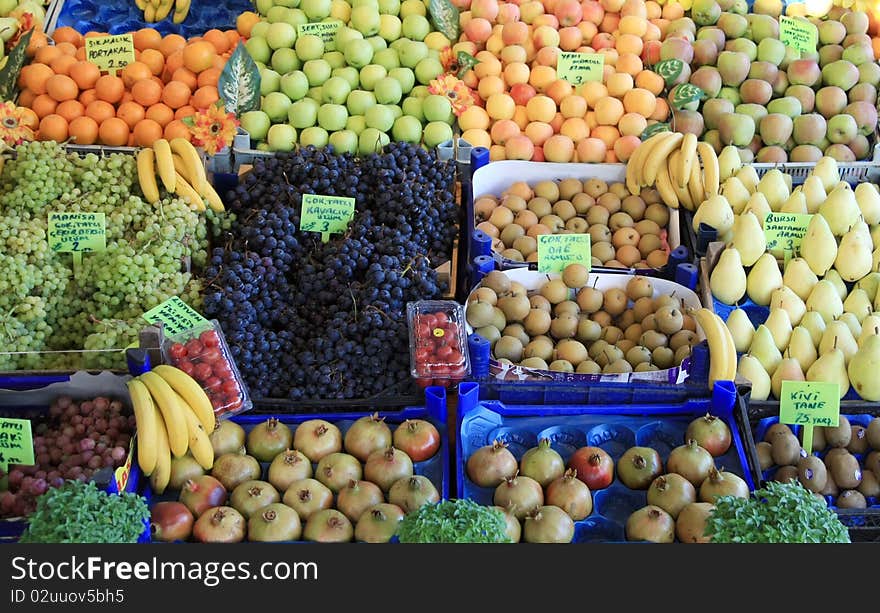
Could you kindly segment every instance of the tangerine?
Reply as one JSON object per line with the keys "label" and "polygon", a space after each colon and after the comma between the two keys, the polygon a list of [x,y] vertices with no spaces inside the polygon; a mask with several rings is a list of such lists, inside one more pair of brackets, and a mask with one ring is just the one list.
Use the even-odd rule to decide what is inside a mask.
{"label": "tangerine", "polygon": [[96,94],[98,99],[111,103],[119,102],[122,99],[125,92],[125,87],[122,79],[116,76],[110,75],[103,75],[97,79],[95,84]]}
{"label": "tangerine", "polygon": [[135,102],[131,101],[120,104],[116,112],[116,117],[122,119],[127,124],[129,128],[134,128],[135,125],[145,117],[145,109],[140,105]]}
{"label": "tangerine", "polygon": [[26,67],[27,71],[22,70],[24,85],[33,92],[38,95],[46,93],[46,81],[55,74],[48,65],[36,63]]}
{"label": "tangerine", "polygon": [[56,109],[56,113],[69,122],[71,122],[84,114],[85,107],[79,100],[67,100],[59,104]]}
{"label": "tangerine", "polygon": [[18,105],[29,109],[32,107],[33,100],[38,96],[31,89],[26,88],[20,91],[18,99]]}
{"label": "tangerine", "polygon": [[59,101],[57,101],[47,94],[40,94],[33,100],[31,108],[37,115],[41,119],[55,112]]}
{"label": "tangerine", "polygon": [[135,49],[139,51],[150,50],[157,50],[159,49],[163,39],[161,33],[154,29],[149,27],[145,27],[138,30],[133,33],[133,41]]}
{"label": "tangerine", "polygon": [[153,75],[157,76],[161,75],[165,63],[165,59],[161,52],[155,49],[147,49],[140,53],[139,61],[147,65],[150,69]]}
{"label": "tangerine", "polygon": [[177,109],[188,104],[191,96],[191,90],[185,83],[171,80],[164,88],[162,96],[162,101],[173,109]]}
{"label": "tangerine", "polygon": [[101,76],[99,68],[93,63],[86,61],[78,61],[71,66],[68,72],[69,76],[73,79],[81,90],[90,89],[94,87],[96,82]]}
{"label": "tangerine", "polygon": [[167,59],[172,53],[181,49],[186,46],[186,39],[178,34],[170,34],[165,36],[160,43],[158,48]]}
{"label": "tangerine", "polygon": [[209,41],[204,41],[193,42],[187,45],[183,50],[183,64],[194,73],[198,73],[212,66],[216,55],[216,51],[213,45]]}
{"label": "tangerine", "polygon": [[131,90],[133,100],[144,107],[148,107],[159,102],[161,100],[163,88],[155,82],[151,80],[145,80],[135,83]]}
{"label": "tangerine", "polygon": [[57,28],[52,34],[52,38],[56,44],[64,42],[70,43],[77,47],[83,46],[84,42],[83,36],[78,31],[71,27],[67,26]]}
{"label": "tangerine", "polygon": [[149,107],[146,111],[145,118],[154,121],[164,128],[169,123],[174,119],[174,111],[164,103],[159,102]]}
{"label": "tangerine", "polygon": [[203,38],[214,46],[216,53],[221,54],[226,52],[229,48],[230,44],[225,34],[220,29],[211,29],[206,32]]}
{"label": "tangerine", "polygon": [[115,108],[108,102],[101,100],[94,100],[94,101],[86,105],[85,112],[86,115],[94,120],[99,124],[110,118],[115,117],[116,113]]}
{"label": "tangerine", "polygon": [[163,127],[158,123],[150,119],[143,119],[136,124],[133,131],[134,145],[144,147],[152,145],[157,140],[163,137]]}
{"label": "tangerine", "polygon": [[174,120],[180,120],[193,115],[196,113],[196,109],[188,104],[181,107],[174,112]]}
{"label": "tangerine", "polygon": [[213,67],[201,72],[198,76],[196,87],[201,87],[210,86],[217,87],[219,81],[219,77],[222,69],[214,68]]}
{"label": "tangerine", "polygon": [[177,68],[172,75],[171,80],[175,81],[179,81],[187,85],[191,90],[195,90],[198,86],[198,78],[196,74],[184,67]]}
{"label": "tangerine", "polygon": [[33,62],[40,63],[48,65],[55,59],[63,55],[60,49],[53,45],[49,45],[38,49],[34,55]]}
{"label": "tangerine", "polygon": [[103,121],[99,127],[99,136],[102,143],[111,146],[125,146],[129,140],[130,133],[128,123],[117,117],[112,117]]}
{"label": "tangerine", "polygon": [[174,138],[180,137],[190,141],[192,137],[189,127],[180,120],[174,120],[165,127],[163,134],[164,138],[170,141]]}
{"label": "tangerine", "polygon": [[129,64],[123,69],[121,74],[123,82],[126,88],[130,89],[133,85],[139,81],[150,78],[153,74],[151,68],[146,64],[140,61],[136,61]]}
{"label": "tangerine", "polygon": [[67,42],[63,42],[56,44],[56,48],[60,50],[65,55],[75,56],[77,49],[77,47],[71,43]]}
{"label": "tangerine", "polygon": [[79,90],[74,80],[69,76],[62,74],[56,74],[49,78],[46,83],[47,93],[54,99],[59,102],[67,100],[75,100],[79,93]]}
{"label": "tangerine", "polygon": [[68,123],[62,116],[55,114],[49,114],[42,118],[39,125],[38,134],[39,140],[50,140],[60,142],[65,142],[68,138]]}
{"label": "tangerine", "polygon": [[93,87],[92,89],[82,90],[78,98],[78,99],[84,106],[88,106],[93,101],[97,100],[96,91]]}
{"label": "tangerine", "polygon": [[71,139],[78,145],[92,145],[97,141],[99,129],[97,122],[93,119],[87,116],[81,116],[72,120],[69,124],[69,134]]}

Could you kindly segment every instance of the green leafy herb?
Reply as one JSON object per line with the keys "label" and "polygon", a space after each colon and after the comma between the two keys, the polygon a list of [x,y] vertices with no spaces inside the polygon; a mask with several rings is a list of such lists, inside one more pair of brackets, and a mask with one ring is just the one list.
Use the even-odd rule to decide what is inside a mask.
{"label": "green leafy herb", "polygon": [[29,525],[19,541],[23,543],[135,543],[144,531],[150,515],[145,499],[139,495],[128,493],[119,495],[109,494],[99,489],[91,482],[68,481],[62,487],[50,489],[38,498],[36,511],[29,517]]}
{"label": "green leafy herb", "polygon": [[726,496],[719,498],[707,520],[705,534],[712,537],[712,542],[731,543],[850,543],[848,532],[835,513],[820,500],[798,483],[787,483],[771,482],[763,489],[756,490],[749,499]]}
{"label": "green leafy herb", "polygon": [[26,49],[33,33],[33,29],[31,29],[19,39],[16,45],[10,52],[6,65],[0,71],[0,101],[12,101],[17,93],[17,83],[20,71],[27,60],[26,53]]}
{"label": "green leafy herb", "polygon": [[260,109],[260,97],[261,79],[259,69],[243,43],[239,43],[224,67],[218,81],[219,98],[224,101],[226,111],[234,113],[237,117],[246,112]]}
{"label": "green leafy herb", "polygon": [[506,523],[503,514],[497,509],[481,505],[466,499],[442,501],[434,505],[426,504],[416,511],[405,516],[399,527],[398,534],[400,543],[510,543],[505,531]]}

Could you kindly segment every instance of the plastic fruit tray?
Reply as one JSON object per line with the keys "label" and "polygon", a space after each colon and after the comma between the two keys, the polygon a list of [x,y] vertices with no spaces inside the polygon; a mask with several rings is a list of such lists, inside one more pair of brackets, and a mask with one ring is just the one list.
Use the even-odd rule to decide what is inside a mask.
{"label": "plastic fruit tray", "polygon": [[[650,446],[657,450],[664,464],[671,450],[684,443],[684,433],[691,420],[708,412],[723,419],[731,431],[732,444],[726,455],[714,459],[716,466],[742,476],[752,491],[758,478],[749,461],[748,439],[741,435],[745,417],[730,383],[718,387],[713,399],[694,399],[675,405],[516,405],[490,400],[479,400],[479,386],[467,383],[459,387],[459,420],[457,429],[459,456],[455,465],[459,498],[470,498],[482,504],[492,505],[494,489],[478,487],[467,478],[465,469],[467,458],[477,449],[499,439],[507,443],[517,461],[542,438],[549,438],[552,446],[566,462],[576,449],[588,445],[603,448],[616,463],[624,452],[632,446]],[[586,519],[576,522],[573,542],[617,542],[625,540],[625,523],[631,513],[646,505],[646,490],[630,490],[618,480],[615,467],[615,479],[608,488],[593,491],[593,512]]]}

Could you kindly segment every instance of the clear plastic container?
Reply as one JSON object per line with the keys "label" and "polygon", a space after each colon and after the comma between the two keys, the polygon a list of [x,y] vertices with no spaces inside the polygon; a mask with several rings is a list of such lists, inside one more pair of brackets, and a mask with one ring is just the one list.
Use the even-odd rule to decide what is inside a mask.
{"label": "clear plastic container", "polygon": [[184,371],[195,379],[206,392],[214,408],[215,415],[219,418],[225,418],[252,409],[252,404],[247,389],[230,353],[228,346],[219,324],[215,319],[202,325],[166,338],[162,350],[165,361]]}
{"label": "clear plastic container", "polygon": [[454,301],[428,300],[407,303],[407,311],[410,339],[411,373],[421,387],[434,386],[451,386],[457,384],[469,375],[470,369],[464,308]]}

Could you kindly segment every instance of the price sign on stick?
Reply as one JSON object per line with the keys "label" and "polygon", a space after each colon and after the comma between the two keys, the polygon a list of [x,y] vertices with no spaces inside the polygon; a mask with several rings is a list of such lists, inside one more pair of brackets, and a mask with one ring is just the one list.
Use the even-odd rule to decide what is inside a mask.
{"label": "price sign on stick", "polygon": [[335,40],[337,32],[342,24],[342,21],[330,21],[324,22],[301,24],[296,25],[297,38],[307,35],[315,35],[322,39],[325,51],[336,51]]}
{"label": "price sign on stick", "polygon": [[171,336],[194,328],[208,322],[203,316],[179,298],[175,296],[145,313],[142,317],[151,324],[163,322],[165,334]]}
{"label": "price sign on stick", "polygon": [[355,211],[355,198],[316,195],[312,194],[303,194],[300,223],[302,231],[320,232],[322,236],[322,242],[328,242],[331,234],[340,234],[346,231]]}
{"label": "price sign on stick", "polygon": [[538,235],[538,272],[561,272],[567,265],[576,263],[584,266],[589,270],[591,266],[591,246],[589,234],[559,234],[555,235]]}
{"label": "price sign on stick", "polygon": [[132,33],[119,35],[96,37],[89,37],[85,39],[86,59],[100,68],[114,74],[129,64],[135,61],[135,51]]}
{"label": "price sign on stick", "polygon": [[813,426],[837,426],[839,422],[840,401],[839,390],[839,384],[826,382],[788,381],[782,381],[780,407],[780,423],[799,425],[803,427],[802,447],[809,453],[812,448]]}
{"label": "price sign on stick", "polygon": [[78,277],[80,266],[82,262],[82,254],[86,252],[106,251],[106,230],[105,213],[66,212],[49,212],[47,231],[49,246],[52,251],[73,254],[74,276]]}
{"label": "price sign on stick", "polygon": [[558,57],[557,76],[573,85],[580,85],[589,81],[602,81],[604,69],[604,54],[599,54],[568,52],[560,52]]}
{"label": "price sign on stick", "polygon": [[804,53],[815,53],[817,48],[818,38],[818,31],[815,25],[803,19],[799,19],[785,16],[780,16],[780,40],[786,45],[794,48]]}
{"label": "price sign on stick", "polygon": [[24,419],[0,418],[0,470],[7,474],[9,464],[33,466],[35,462],[30,420]]}

